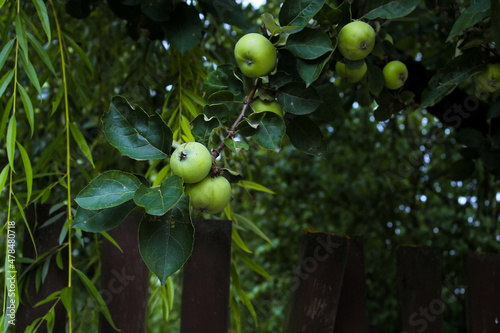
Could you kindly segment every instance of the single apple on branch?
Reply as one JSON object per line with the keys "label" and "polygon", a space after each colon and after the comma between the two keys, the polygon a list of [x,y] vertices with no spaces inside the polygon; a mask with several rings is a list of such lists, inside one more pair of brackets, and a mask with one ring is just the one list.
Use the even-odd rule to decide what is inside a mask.
{"label": "single apple on branch", "polygon": [[213,161],[210,151],[203,145],[197,142],[189,142],[182,144],[176,148],[170,159],[170,168],[174,174],[182,177],[185,183],[195,183],[200,181],[206,177],[211,170]]}
{"label": "single apple on branch", "polygon": [[275,68],[277,60],[276,50],[273,44],[266,38],[262,35],[255,33],[249,33],[240,38],[236,44],[234,49],[234,53],[238,66],[244,75],[250,78],[256,78],[267,75]]}
{"label": "single apple on branch", "polygon": [[408,77],[408,72],[407,68],[405,64],[399,61],[395,60],[390,62],[385,65],[383,69],[383,73],[385,81],[385,86],[389,89],[393,90],[401,88],[404,84]]}
{"label": "single apple on branch", "polygon": [[338,47],[342,55],[347,59],[355,61],[356,60],[361,60],[370,54],[375,44],[375,30],[368,24],[361,21],[354,21],[344,26],[340,31],[338,37]]}

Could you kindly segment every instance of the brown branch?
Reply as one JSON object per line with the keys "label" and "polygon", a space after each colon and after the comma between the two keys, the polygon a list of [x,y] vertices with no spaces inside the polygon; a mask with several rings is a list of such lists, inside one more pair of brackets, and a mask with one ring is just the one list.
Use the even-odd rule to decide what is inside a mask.
{"label": "brown branch", "polygon": [[[238,117],[231,127],[225,139],[232,138],[236,135],[236,128],[238,124],[242,121],[245,116],[246,111],[252,100],[259,84],[260,80],[258,80],[248,95],[243,103],[243,106],[239,116]],[[220,155],[220,153],[225,146],[225,142],[226,141],[222,140],[217,148],[211,152],[215,167],[215,162],[216,158]]]}

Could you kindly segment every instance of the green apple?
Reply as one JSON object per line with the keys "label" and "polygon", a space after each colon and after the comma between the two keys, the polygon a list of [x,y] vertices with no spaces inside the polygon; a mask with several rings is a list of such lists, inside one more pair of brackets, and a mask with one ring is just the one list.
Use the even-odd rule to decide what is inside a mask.
{"label": "green apple", "polygon": [[500,90],[500,62],[495,64],[488,64],[485,70],[481,72],[474,77],[476,85],[478,86],[478,88],[486,92],[494,92]]}
{"label": "green apple", "polygon": [[250,78],[255,78],[267,75],[275,68],[277,60],[276,50],[273,44],[266,38],[262,35],[255,33],[249,33],[240,38],[236,44],[234,50],[234,54],[238,65],[244,75]]}
{"label": "green apple", "polygon": [[390,62],[385,65],[383,69],[383,73],[385,81],[385,86],[389,89],[395,90],[401,88],[404,84],[408,77],[408,72],[407,68],[405,64],[399,61],[395,60]]}
{"label": "green apple", "polygon": [[341,62],[337,62],[335,66],[335,69],[341,78],[347,82],[352,83],[358,82],[363,78],[367,71],[367,67],[366,62],[363,61],[362,65],[358,68],[352,69],[347,66],[343,63]]}
{"label": "green apple", "polygon": [[372,50],[375,44],[375,30],[368,24],[361,21],[354,21],[344,26],[339,33],[338,38],[338,46],[341,53],[346,59],[353,60],[360,60],[366,57]]}
{"label": "green apple", "polygon": [[170,168],[174,174],[182,177],[185,183],[195,183],[200,181],[207,176],[212,167],[212,156],[209,150],[203,145],[197,142],[189,142],[180,145],[173,153],[170,159]]}
{"label": "green apple", "polygon": [[228,180],[222,176],[214,177],[208,176],[198,183],[190,184],[186,184],[185,190],[185,194],[190,196],[190,202],[192,207],[206,213],[213,214],[218,213],[224,209],[231,199],[231,186]]}
{"label": "green apple", "polygon": [[280,104],[276,101],[263,100],[259,98],[255,98],[251,105],[251,106],[255,112],[259,112],[268,111],[273,112],[277,114],[282,117],[284,113],[282,108]]}

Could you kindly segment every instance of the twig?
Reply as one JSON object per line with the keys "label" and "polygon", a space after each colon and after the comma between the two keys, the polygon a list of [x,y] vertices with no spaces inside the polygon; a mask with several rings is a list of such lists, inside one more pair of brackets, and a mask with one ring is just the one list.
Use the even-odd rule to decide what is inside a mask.
{"label": "twig", "polygon": [[[261,79],[258,80],[248,95],[243,103],[243,106],[240,114],[228,132],[227,137],[226,135],[225,139],[232,138],[236,135],[236,128],[238,124],[242,121],[245,116],[246,111],[252,100],[259,84],[260,80]],[[216,158],[220,155],[220,153],[225,146],[225,142],[226,141],[222,140],[217,148],[215,149],[211,152],[215,167],[215,162]]]}

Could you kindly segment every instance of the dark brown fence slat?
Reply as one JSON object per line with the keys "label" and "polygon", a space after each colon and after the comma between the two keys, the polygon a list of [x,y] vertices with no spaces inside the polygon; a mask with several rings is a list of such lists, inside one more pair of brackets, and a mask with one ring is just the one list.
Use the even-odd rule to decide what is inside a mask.
{"label": "dark brown fence slat", "polygon": [[[61,290],[68,284],[68,253],[67,248],[62,251],[63,257],[64,269],[62,270],[57,267],[55,255],[51,256],[48,273],[37,294],[35,286],[35,275],[36,269],[32,271],[28,291],[30,299],[26,299],[24,291],[20,290],[22,302],[19,307],[16,316],[15,332],[24,332],[26,327],[36,319],[44,316],[53,305],[53,301],[37,307],[32,307],[37,303],[56,291]],[[49,214],[51,205],[30,205],[26,211],[26,216],[28,224],[32,230],[37,250],[39,255],[59,245],[59,236],[67,216],[62,217],[48,227],[42,228],[38,228],[51,218]],[[66,320],[66,311],[60,302],[55,308],[54,333],[65,332]],[[35,259],[35,253],[32,242],[28,232],[24,232],[24,241],[23,256],[27,258],[31,258]],[[44,333],[48,331],[44,322],[37,332]],[[26,269],[29,265],[23,265],[17,277],[20,278],[22,271]],[[17,233],[22,226],[18,224],[16,231]],[[35,222],[37,223],[37,228],[34,230]],[[17,254],[21,255],[18,249]]]}
{"label": "dark brown fence slat", "polygon": [[229,323],[229,294],[232,222],[225,220],[194,220],[195,238],[193,253],[184,266],[183,271],[183,279],[181,325],[181,333],[227,333]]}
{"label": "dark brown fence slat", "polygon": [[442,252],[439,248],[423,246],[413,246],[400,246],[397,250],[397,271],[399,315],[400,331],[407,333],[418,333],[422,332],[431,333],[438,333],[442,332],[443,326],[443,313],[445,305],[441,298],[442,282]]}
{"label": "dark brown fence slat", "polygon": [[367,294],[365,281],[364,258],[364,249],[362,236],[349,236],[349,248],[342,286],[336,318],[334,333],[368,333],[368,322],[366,298]]}
{"label": "dark brown fence slat", "polygon": [[483,333],[500,332],[500,254],[495,253],[471,253],[465,256],[465,276],[467,288],[466,292],[467,300],[466,306],[467,310],[467,324],[469,333]]}
{"label": "dark brown fence slat", "polygon": [[349,246],[348,237],[313,231],[305,230],[301,242],[298,263],[294,270],[295,275],[292,284],[292,289],[287,311],[284,333],[302,332],[333,332],[344,272]]}
{"label": "dark brown fence slat", "polygon": [[[137,235],[139,224],[143,214],[133,211],[120,225],[108,232],[122,249],[123,253],[118,250],[112,243],[106,240],[103,241],[102,255],[101,286],[100,293],[108,307],[116,327],[121,329],[121,333],[137,333],[146,332],[146,320],[148,299],[149,271],[142,259],[139,252]],[[116,332],[101,314],[100,319],[100,333]]]}

